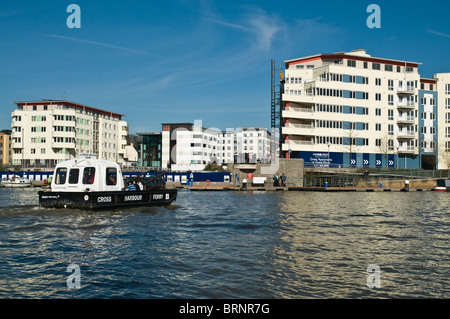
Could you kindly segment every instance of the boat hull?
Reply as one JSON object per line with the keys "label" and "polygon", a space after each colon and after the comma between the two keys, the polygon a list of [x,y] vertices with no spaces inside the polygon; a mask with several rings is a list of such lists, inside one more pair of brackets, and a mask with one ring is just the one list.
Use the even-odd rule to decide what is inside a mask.
{"label": "boat hull", "polygon": [[152,190],[132,191],[95,192],[65,192],[39,191],[39,206],[47,208],[66,208],[87,209],[91,210],[96,209],[107,209],[124,207],[147,206],[161,206],[168,205],[177,199],[177,189],[150,189]]}
{"label": "boat hull", "polygon": [[6,182],[1,182],[2,187],[11,188],[22,188],[31,187],[31,183],[24,183]]}

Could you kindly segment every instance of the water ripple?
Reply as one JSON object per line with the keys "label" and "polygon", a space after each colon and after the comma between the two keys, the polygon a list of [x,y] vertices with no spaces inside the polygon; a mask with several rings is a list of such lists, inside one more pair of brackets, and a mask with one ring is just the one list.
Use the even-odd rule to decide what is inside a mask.
{"label": "water ripple", "polygon": [[[450,221],[448,214],[449,196],[430,192],[390,193],[224,192],[198,192],[180,191],[177,201],[168,207],[136,208],[97,212],[71,210],[40,209],[36,203],[37,190],[32,189],[17,193],[9,189],[0,190],[0,298],[405,298],[449,298],[450,290],[447,279],[450,275],[449,257]],[[73,263],[79,264],[81,272],[81,289],[67,289],[67,266]],[[367,288],[367,265],[377,264],[381,270],[381,289]]]}

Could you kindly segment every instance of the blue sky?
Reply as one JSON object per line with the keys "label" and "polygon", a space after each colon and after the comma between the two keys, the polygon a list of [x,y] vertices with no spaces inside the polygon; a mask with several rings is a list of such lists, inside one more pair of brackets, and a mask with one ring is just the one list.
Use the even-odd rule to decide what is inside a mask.
{"label": "blue sky", "polygon": [[[450,3],[446,1],[310,1],[158,0],[139,1],[135,0],[111,1],[77,0],[28,1],[1,1],[0,20],[0,129],[9,129],[11,124],[10,114],[14,109],[13,101],[66,98],[71,101],[124,114],[131,133],[147,131],[160,131],[162,122],[193,122],[201,119],[205,127],[228,128],[270,126],[270,61],[275,58],[278,69],[287,60],[303,56],[364,48],[371,56],[422,62],[419,71],[423,77],[432,77],[434,73],[450,72]],[[381,7],[381,29],[369,29],[366,24],[367,6],[373,2]],[[77,3],[81,9],[81,29],[67,28],[67,5]]]}

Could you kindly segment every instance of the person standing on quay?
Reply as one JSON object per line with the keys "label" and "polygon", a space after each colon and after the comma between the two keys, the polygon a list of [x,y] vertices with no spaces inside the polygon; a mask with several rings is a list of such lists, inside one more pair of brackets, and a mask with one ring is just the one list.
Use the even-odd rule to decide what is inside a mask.
{"label": "person standing on quay", "polygon": [[285,187],[286,187],[286,182],[287,178],[285,174],[283,173],[281,177],[282,186]]}
{"label": "person standing on quay", "polygon": [[278,186],[278,176],[276,173],[275,176],[273,178],[273,183],[274,181],[273,185],[274,187]]}

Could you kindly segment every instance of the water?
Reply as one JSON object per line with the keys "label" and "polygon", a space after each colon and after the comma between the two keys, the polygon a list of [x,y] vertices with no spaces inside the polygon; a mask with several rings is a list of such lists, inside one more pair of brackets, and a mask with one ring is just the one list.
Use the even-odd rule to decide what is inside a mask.
{"label": "water", "polygon": [[[246,298],[277,298],[288,299],[311,298],[450,298],[449,212],[450,194],[442,192],[343,193],[301,192],[202,192],[180,191],[176,202],[168,207],[136,208],[97,212],[47,209],[37,207],[37,189],[0,189],[0,298]],[[67,268],[71,263],[80,266],[80,289],[67,288]],[[369,288],[367,266],[374,264],[380,266],[380,288]]]}

